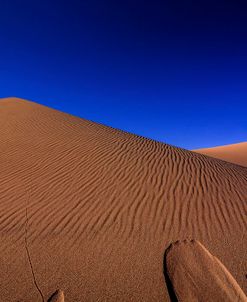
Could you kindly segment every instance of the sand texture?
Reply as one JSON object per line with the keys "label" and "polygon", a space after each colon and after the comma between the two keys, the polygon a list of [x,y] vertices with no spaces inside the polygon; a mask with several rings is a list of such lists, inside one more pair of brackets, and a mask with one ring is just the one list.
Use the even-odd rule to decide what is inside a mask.
{"label": "sand texture", "polygon": [[183,302],[187,301],[204,302],[212,301],[217,302],[229,302],[233,301],[246,302],[247,298],[235,280],[223,264],[206,249],[200,242],[193,240],[186,240],[173,243],[167,250],[165,254],[164,265],[164,275],[168,278],[167,282],[170,292],[171,300],[174,300]]}
{"label": "sand texture", "polygon": [[[72,116],[34,103],[13,98],[0,100],[0,260],[0,301],[8,302],[49,301],[79,301],[87,302],[106,301],[169,301],[169,296],[163,272],[163,261],[165,252],[172,242],[188,238],[197,240],[224,265],[243,291],[247,292],[246,281],[247,265],[246,260],[247,168],[161,143]],[[208,274],[214,273],[207,264]],[[57,289],[61,290],[52,298]]]}
{"label": "sand texture", "polygon": [[209,156],[220,159],[240,165],[247,167],[247,142],[243,142],[243,143],[234,144],[230,145],[215,147],[211,148],[199,149],[193,151]]}

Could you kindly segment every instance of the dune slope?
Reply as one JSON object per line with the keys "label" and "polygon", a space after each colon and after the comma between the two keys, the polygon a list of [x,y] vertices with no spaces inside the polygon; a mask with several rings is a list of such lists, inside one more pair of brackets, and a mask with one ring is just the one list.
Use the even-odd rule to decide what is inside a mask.
{"label": "dune slope", "polygon": [[163,257],[165,251],[171,242],[188,238],[197,239],[224,264],[246,294],[246,253],[247,169],[242,167],[164,144],[85,120],[30,102],[13,98],[0,100],[0,236],[1,240],[0,253],[0,301],[47,301],[57,289],[62,289],[66,301],[170,301],[163,275]]}
{"label": "dune slope", "polygon": [[234,144],[209,148],[199,149],[193,151],[209,156],[240,165],[247,167],[247,142],[243,142],[243,143]]}

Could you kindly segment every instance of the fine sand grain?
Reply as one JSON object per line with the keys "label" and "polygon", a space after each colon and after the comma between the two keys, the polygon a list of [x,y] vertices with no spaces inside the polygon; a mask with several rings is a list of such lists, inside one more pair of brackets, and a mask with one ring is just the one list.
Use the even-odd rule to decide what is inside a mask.
{"label": "fine sand grain", "polygon": [[[172,242],[189,238],[198,240],[215,256],[220,260],[246,294],[246,252],[247,168],[161,143],[72,116],[34,103],[13,98],[0,100],[0,236],[1,240],[0,253],[0,301],[9,302],[29,302],[48,301],[57,289],[62,289],[66,302],[83,301],[170,301],[163,273],[163,260],[165,251]],[[208,275],[211,268],[207,265]]]}
{"label": "fine sand grain", "polygon": [[220,159],[240,165],[247,167],[247,142],[242,142],[244,143],[232,144],[233,145],[220,146],[211,148],[199,149],[193,151],[209,156]]}

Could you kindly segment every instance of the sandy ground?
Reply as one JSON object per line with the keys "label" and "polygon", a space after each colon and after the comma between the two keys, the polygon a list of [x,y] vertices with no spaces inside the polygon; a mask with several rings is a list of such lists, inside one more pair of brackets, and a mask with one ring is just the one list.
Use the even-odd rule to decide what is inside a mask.
{"label": "sandy ground", "polygon": [[[170,301],[164,274],[164,253],[173,241],[188,239],[198,240],[208,252],[218,259],[243,291],[247,293],[246,280],[247,265],[246,258],[247,168],[174,147],[75,117],[31,102],[11,98],[0,100],[0,260],[0,301],[10,302],[47,301],[53,295],[52,301]],[[64,292],[54,293],[58,288]]]}
{"label": "sandy ground", "polygon": [[224,146],[220,146],[211,148],[199,149],[193,151],[209,156],[220,159],[240,165],[247,167],[247,142],[242,142],[244,143],[233,144]]}

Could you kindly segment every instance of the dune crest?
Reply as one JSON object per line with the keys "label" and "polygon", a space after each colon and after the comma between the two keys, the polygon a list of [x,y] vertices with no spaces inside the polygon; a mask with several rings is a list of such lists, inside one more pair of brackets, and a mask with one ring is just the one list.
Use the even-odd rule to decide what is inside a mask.
{"label": "dune crest", "polygon": [[212,301],[218,302],[222,301],[229,302],[235,301],[246,302],[247,298],[238,284],[224,265],[205,248],[199,241],[193,240],[186,240],[173,243],[166,251],[164,262],[164,275],[169,278],[168,283],[168,288],[170,285],[170,294],[174,300],[174,295],[176,296],[177,300],[182,302],[191,301],[205,302]]}
{"label": "dune crest", "polygon": [[247,142],[243,142],[241,143],[214,147],[194,150],[192,151],[209,156],[226,161],[243,166],[247,167]]}

